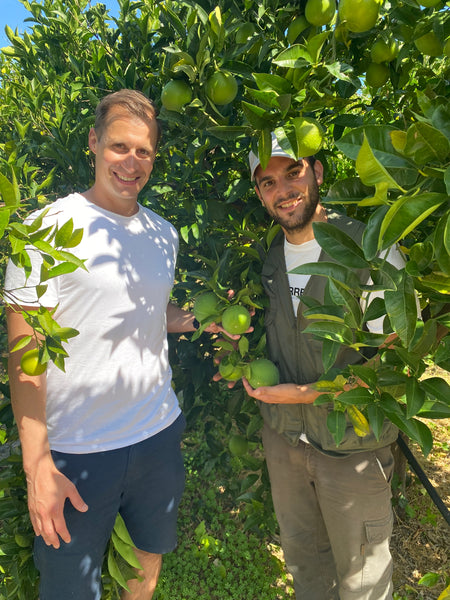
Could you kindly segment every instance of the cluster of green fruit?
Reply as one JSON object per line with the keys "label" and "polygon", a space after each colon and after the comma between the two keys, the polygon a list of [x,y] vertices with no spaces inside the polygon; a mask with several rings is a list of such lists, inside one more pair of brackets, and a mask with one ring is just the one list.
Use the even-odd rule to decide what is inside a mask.
{"label": "cluster of green fruit", "polygon": [[[305,7],[304,15],[296,16],[288,26],[287,35],[288,43],[293,44],[310,26],[321,27],[331,24],[338,13],[339,21],[335,28],[335,36],[338,41],[348,42],[348,33],[359,34],[368,32],[376,25],[382,0],[340,0],[337,8],[336,0],[307,0]],[[366,70],[366,80],[368,85],[374,88],[382,87],[388,80],[390,75],[389,63],[396,59],[399,53],[399,43],[393,39],[384,39],[380,37],[373,45],[370,53],[371,61]],[[445,55],[450,55],[450,36],[443,45],[435,32],[431,30],[415,40],[414,43],[419,52],[425,56],[434,57]],[[426,8],[435,8],[442,0],[420,0],[420,4]]]}
{"label": "cluster of green fruit", "polygon": [[[236,97],[238,90],[238,85],[236,79],[230,72],[223,70],[217,70],[207,79],[205,87],[206,95],[213,104],[221,106],[231,103]],[[183,107],[192,101],[192,89],[187,82],[181,79],[171,79],[163,88],[161,94],[161,102],[165,109],[171,111],[180,112]]]}
{"label": "cluster of green fruit", "polygon": [[[221,377],[227,381],[236,381],[245,377],[253,388],[275,385],[279,383],[279,373],[276,365],[266,358],[248,359],[248,342],[244,336],[237,344],[232,340],[221,340],[217,344],[221,358],[218,369]],[[251,323],[251,314],[245,306],[238,304],[227,304],[219,299],[214,292],[204,292],[196,298],[193,309],[194,315],[201,325],[206,325],[212,322],[219,323],[228,334],[241,336],[247,332]]]}

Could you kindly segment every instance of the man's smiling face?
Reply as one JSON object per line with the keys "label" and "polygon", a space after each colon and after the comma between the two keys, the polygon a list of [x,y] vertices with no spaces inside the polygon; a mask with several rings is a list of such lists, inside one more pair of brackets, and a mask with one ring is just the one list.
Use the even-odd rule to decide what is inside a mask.
{"label": "man's smiling face", "polygon": [[132,115],[120,107],[116,107],[111,110],[106,127],[99,139],[94,128],[90,130],[89,137],[89,147],[95,155],[95,183],[92,189],[93,195],[92,200],[97,204],[108,210],[124,215],[134,214],[138,210],[137,199],[139,193],[148,181],[154,165],[158,133],[155,120],[144,121]]}
{"label": "man's smiling face", "polygon": [[279,223],[289,238],[289,234],[299,232],[312,223],[320,199],[319,194],[319,186],[323,180],[323,168],[320,162],[316,161],[312,167],[306,158],[298,161],[286,157],[272,156],[264,172],[259,165],[255,173],[256,186],[255,190],[263,205],[275,222]]}

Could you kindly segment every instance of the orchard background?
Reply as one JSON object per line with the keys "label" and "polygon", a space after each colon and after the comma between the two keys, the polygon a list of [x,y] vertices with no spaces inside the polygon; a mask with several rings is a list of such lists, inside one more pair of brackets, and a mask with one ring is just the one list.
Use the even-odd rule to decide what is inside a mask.
{"label": "orchard background", "polygon": [[[26,227],[20,223],[28,212],[74,190],[83,191],[92,184],[93,163],[86,146],[96,104],[105,93],[126,87],[141,90],[158,104],[164,133],[155,169],[140,201],[173,222],[180,234],[180,251],[174,301],[189,308],[201,291],[214,291],[224,306],[238,302],[254,309],[254,332],[244,337],[237,350],[243,362],[264,355],[263,314],[264,302],[259,277],[263,257],[277,230],[267,219],[250,183],[247,160],[249,148],[259,153],[263,165],[268,160],[270,132],[275,130],[281,143],[294,156],[302,156],[305,127],[311,131],[310,143],[325,165],[324,202],[368,223],[361,247],[326,224],[316,229],[317,239],[334,261],[307,269],[328,278],[326,307],[310,306],[312,334],[324,340],[323,362],[327,373],[322,384],[330,404],[329,426],[338,444],[342,437],[349,407],[357,408],[364,423],[377,432],[383,418],[389,418],[427,455],[433,446],[433,423],[449,423],[450,391],[446,373],[450,366],[449,307],[450,281],[450,111],[449,104],[450,4],[434,0],[389,2],[304,0],[141,1],[119,0],[120,16],[112,20],[101,4],[91,7],[88,0],[21,1],[30,13],[27,33],[5,29],[11,44],[0,52],[0,215],[2,279],[8,255],[27,269],[26,245],[33,244],[47,259],[41,281],[80,266],[71,251],[81,235],[68,224],[57,232],[40,232],[39,223]],[[241,529],[262,536],[276,532],[264,462],[259,443],[260,415],[239,384],[232,391],[212,381],[216,349],[227,345],[204,334],[171,340],[171,357],[177,394],[189,422],[185,445],[190,482],[227,481],[199,498],[191,488],[197,516],[222,506],[216,499],[217,488],[232,495],[229,511],[237,513]],[[26,512],[25,487],[4,369],[1,382],[0,433],[4,448],[1,471],[0,598],[36,600],[36,574],[31,559],[31,531]],[[213,533],[221,515],[198,521],[187,511],[196,564],[212,569],[219,582],[206,584],[205,597],[214,598],[214,584],[221,590],[216,598],[252,598],[252,591],[233,593],[226,544]],[[382,338],[366,333],[364,322],[384,315],[385,333],[397,332],[396,347],[380,352],[381,369],[355,367],[339,374],[332,369],[336,348],[343,343],[356,348],[378,347]],[[115,598],[128,573],[129,539],[118,521],[105,564],[105,598]],[[64,343],[73,332],[62,331],[44,308],[26,318],[46,336],[39,355],[42,361],[54,360],[64,368]],[[398,242],[407,257],[406,267],[397,272],[378,255]],[[186,586],[196,589],[194,595],[160,589],[158,598],[200,598],[201,575]],[[369,387],[333,396],[353,374],[361,378]],[[363,290],[353,272],[369,267],[374,284]],[[369,300],[371,291],[385,290],[385,300]],[[7,352],[3,320],[1,340],[5,367]],[[370,295],[363,311],[358,301],[363,291]],[[422,320],[416,319],[415,294],[419,297]],[[430,584],[448,585],[441,573]],[[258,591],[253,597],[281,598]],[[266,593],[274,576],[269,568]],[[431,365],[432,376],[422,377]]]}

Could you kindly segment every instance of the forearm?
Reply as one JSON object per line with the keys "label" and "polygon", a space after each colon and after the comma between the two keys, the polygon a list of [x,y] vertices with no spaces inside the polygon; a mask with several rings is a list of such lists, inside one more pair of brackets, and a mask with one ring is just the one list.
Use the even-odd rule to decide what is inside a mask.
{"label": "forearm", "polygon": [[167,329],[168,333],[178,333],[191,332],[197,330],[194,326],[194,314],[188,311],[183,310],[176,305],[169,302],[167,306]]}
{"label": "forearm", "polygon": [[[8,368],[10,385],[12,409],[18,428],[22,449],[24,468],[27,474],[35,469],[36,465],[43,456],[50,455],[50,450],[48,440],[46,420],[46,374],[35,376],[26,375],[21,369],[20,364],[22,355],[36,345],[34,339],[27,347],[10,353],[8,361]],[[21,338],[32,333],[31,327],[27,325],[21,314],[10,310],[7,315],[9,346],[11,350]]]}
{"label": "forearm", "polygon": [[317,391],[310,385],[283,384],[267,387],[252,388],[244,377],[243,381],[245,389],[250,396],[262,402],[273,404],[312,404],[323,392]]}

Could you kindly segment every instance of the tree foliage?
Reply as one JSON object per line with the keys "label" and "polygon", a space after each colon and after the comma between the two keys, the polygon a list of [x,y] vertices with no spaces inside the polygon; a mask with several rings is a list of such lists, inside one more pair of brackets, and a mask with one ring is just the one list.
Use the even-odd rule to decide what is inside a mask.
{"label": "tree foliage", "polygon": [[[181,245],[174,299],[182,306],[191,306],[193,298],[204,289],[213,290],[225,305],[239,302],[255,308],[254,332],[238,350],[245,356],[261,356],[264,352],[262,311],[264,300],[259,279],[262,258],[275,234],[252,190],[247,163],[249,148],[259,153],[262,165],[268,161],[270,132],[276,130],[280,142],[293,155],[298,154],[298,117],[316,121],[325,133],[319,156],[325,165],[324,201],[367,223],[361,246],[326,223],[314,229],[319,243],[334,260],[328,264],[306,266],[302,269],[328,278],[326,307],[310,306],[310,332],[323,340],[325,401],[330,403],[329,425],[338,444],[348,420],[364,434],[368,423],[376,435],[386,417],[429,452],[432,434],[420,418],[449,417],[449,386],[442,377],[420,378],[430,361],[448,370],[450,362],[449,316],[450,234],[450,125],[448,101],[449,7],[443,1],[427,9],[414,0],[373,2],[379,17],[367,31],[356,31],[337,13],[325,26],[313,26],[304,17],[306,1],[164,0],[119,0],[120,16],[113,20],[100,3],[92,7],[88,0],[20,0],[29,11],[28,28],[24,34],[5,28],[10,44],[1,50],[0,125],[1,264],[11,252],[18,265],[29,266],[25,247],[31,243],[46,256],[44,279],[80,265],[70,251],[80,235],[68,224],[59,231],[41,232],[38,223],[21,225],[26,213],[74,190],[84,191],[93,181],[92,161],[87,150],[87,136],[96,104],[105,93],[125,87],[140,89],[159,104],[164,136],[151,181],[142,194],[142,202],[172,221],[180,233]],[[260,422],[258,411],[239,386],[230,393],[211,383],[215,345],[204,335],[170,345],[177,392],[190,425],[200,427],[211,449],[206,469],[228,455],[216,432],[219,422],[224,433],[240,432],[255,441]],[[9,509],[10,523],[2,532],[3,595],[31,600],[30,547],[13,536],[26,530],[18,453],[14,448],[3,472],[2,520]],[[339,374],[332,369],[337,348],[342,342],[356,349],[377,348],[382,338],[366,332],[365,322],[383,316],[385,334],[397,333],[395,344],[378,352],[379,365],[354,366]],[[44,310],[28,316],[45,337],[40,356],[63,367],[65,334]],[[255,510],[249,512],[249,526],[257,526],[267,489],[263,462],[248,455],[246,467],[254,475],[243,497]],[[217,70],[231,75],[237,83],[237,96],[228,104],[213,104],[207,83]],[[379,39],[395,49],[382,65],[388,79],[377,88],[369,86],[365,75],[374,58],[371,48]],[[171,80],[183,81],[191,89],[191,99],[174,112],[161,106],[160,91]],[[399,243],[407,258],[405,269],[395,270],[379,253]],[[5,386],[1,417],[4,441],[13,442],[15,434]],[[353,375],[369,387],[335,395]],[[370,269],[372,284],[362,287],[353,272],[361,268]],[[416,319],[415,294],[419,299],[423,320]],[[364,310],[358,301],[362,293],[368,295]],[[369,294],[384,289],[384,301]]]}

